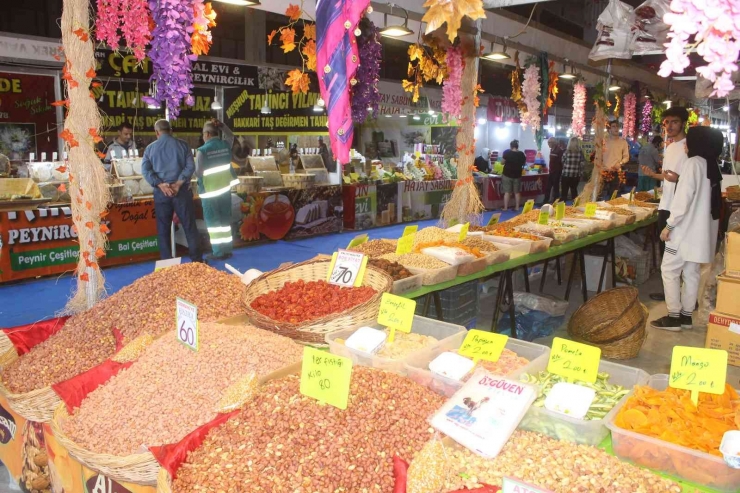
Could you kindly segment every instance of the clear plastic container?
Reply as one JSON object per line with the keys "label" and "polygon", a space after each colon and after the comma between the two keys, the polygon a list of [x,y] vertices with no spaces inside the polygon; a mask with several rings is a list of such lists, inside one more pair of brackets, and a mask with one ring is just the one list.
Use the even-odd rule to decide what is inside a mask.
{"label": "clear plastic container", "polygon": [[499,250],[499,252],[507,253],[509,255],[509,259],[514,259],[526,255],[528,255],[531,248],[530,242],[523,241],[519,243],[515,244],[504,243],[496,242],[492,240],[493,236],[488,236],[483,239],[489,239]]}
{"label": "clear plastic container", "polygon": [[438,269],[428,269],[406,266],[405,266],[411,273],[416,275],[418,274],[422,275],[422,282],[424,286],[433,285],[453,280],[457,277],[458,266],[451,265],[451,266]]}
{"label": "clear plastic container", "polygon": [[[411,332],[434,337],[438,342],[414,352],[401,359],[394,359],[357,352],[336,341],[337,338],[345,340],[359,328],[346,329],[326,334],[325,338],[331,353],[350,358],[353,364],[377,368],[405,375],[405,361],[421,351],[441,347],[450,347],[454,344],[460,345],[466,333],[466,329],[461,326],[419,316],[414,316]],[[383,330],[384,326],[376,325],[371,327]]]}
{"label": "clear plastic container", "polygon": [[512,246],[525,245],[529,247],[528,254],[540,253],[548,250],[553,239],[543,237],[539,240],[536,241],[518,238],[489,235],[484,235],[482,239],[493,242],[496,244],[503,244]]}
{"label": "clear plastic container", "polygon": [[[630,394],[626,394],[617,404],[602,420],[588,420],[576,419],[566,415],[547,410],[543,407],[532,406],[518,426],[522,429],[543,433],[555,438],[572,442],[596,446],[602,442],[609,432],[605,424],[612,418],[616,411]],[[606,361],[602,359],[599,366],[599,372],[605,372],[609,374],[608,383],[621,385],[627,389],[631,389],[636,385],[643,385],[649,380],[649,374],[642,370]],[[546,358],[539,359],[527,367],[509,376],[517,379],[525,373],[536,374],[548,368],[549,356]]]}
{"label": "clear plastic container", "polygon": [[[452,340],[452,344],[435,348],[426,349],[408,358],[406,362],[406,373],[409,378],[437,393],[446,397],[450,397],[464,385],[464,381],[457,381],[441,375],[433,373],[429,370],[429,363],[442,353],[446,351],[457,351],[468,334],[464,333]],[[527,365],[511,374],[517,375],[526,370],[541,359],[549,360],[550,348],[542,345],[520,340],[509,338],[505,347],[530,361]]]}
{"label": "clear plastic container", "polygon": [[[606,424],[612,435],[613,452],[621,459],[683,479],[724,492],[736,492],[740,490],[740,470],[729,467],[721,456],[717,456],[620,428],[613,423],[618,411],[625,404],[623,399],[607,417]],[[647,385],[658,390],[663,390],[668,387],[668,374],[657,374],[649,378]]]}
{"label": "clear plastic container", "polygon": [[391,293],[394,294],[399,295],[417,290],[422,288],[423,282],[423,276],[418,274],[407,278],[395,281],[394,281]]}
{"label": "clear plastic container", "polygon": [[470,262],[459,265],[457,273],[458,276],[465,276],[473,274],[479,272],[483,270],[488,266],[488,262],[486,257],[482,257]]}
{"label": "clear plastic container", "polygon": [[510,252],[499,249],[498,251],[492,252],[486,255],[486,262],[488,266],[497,264],[502,263],[510,259]]}

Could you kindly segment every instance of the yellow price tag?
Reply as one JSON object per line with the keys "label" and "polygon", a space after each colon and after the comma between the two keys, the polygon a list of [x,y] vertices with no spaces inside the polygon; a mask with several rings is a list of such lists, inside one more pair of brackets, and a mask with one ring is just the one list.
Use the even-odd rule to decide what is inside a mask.
{"label": "yellow price tag", "polygon": [[493,213],[491,217],[488,222],[488,226],[492,226],[498,224],[499,221],[501,216],[501,213]]}
{"label": "yellow price tag", "polygon": [[360,175],[357,173],[350,173],[350,178],[351,176],[352,181],[359,181]]}
{"label": "yellow price tag", "polygon": [[526,201],[524,206],[522,214],[526,214],[532,211],[534,206],[534,200],[530,199],[531,200]]}
{"label": "yellow price tag", "polygon": [[580,204],[580,197],[577,197],[574,199],[573,206],[576,207]]}
{"label": "yellow price tag", "polygon": [[493,362],[497,362],[508,340],[508,336],[502,334],[487,332],[475,329],[470,329],[458,352],[461,355],[471,358],[476,362],[480,359]]}
{"label": "yellow price tag", "polygon": [[600,348],[561,338],[555,337],[552,344],[550,357],[547,369],[551,373],[565,377],[569,380],[576,380],[594,383],[597,378],[601,352]]}
{"label": "yellow price tag", "polygon": [[351,184],[351,181],[349,176],[345,175],[343,175],[343,182],[346,184]]}
{"label": "yellow price tag", "polygon": [[305,347],[302,364],[300,386],[300,393],[315,399],[322,403],[326,403],[343,410],[347,408],[352,368],[352,363],[351,359],[333,354],[309,347]]}
{"label": "yellow price tag", "polygon": [[565,216],[565,214],[566,204],[563,202],[561,202],[557,204],[556,209],[556,215],[555,213],[556,220],[563,220]]}
{"label": "yellow price tag", "polygon": [[389,342],[393,342],[396,329],[406,333],[410,332],[412,327],[416,306],[416,301],[388,293],[383,293],[379,310],[378,319],[378,323],[387,327],[392,331],[389,337]]}
{"label": "yellow price tag", "polygon": [[696,406],[698,402],[698,392],[703,392],[715,394],[724,394],[727,371],[728,353],[724,350],[679,346],[674,346],[672,354],[669,387],[691,391],[691,398]]}
{"label": "yellow price tag", "polygon": [[470,224],[469,222],[464,224],[461,228],[461,230],[458,238],[459,242],[463,242],[466,238],[468,234]]}
{"label": "yellow price tag", "polygon": [[334,253],[327,273],[326,281],[330,283],[346,287],[361,287],[368,261],[368,257],[361,253],[347,250],[340,249],[339,251]]}
{"label": "yellow price tag", "polygon": [[367,234],[361,234],[363,235],[359,235],[352,239],[350,243],[348,244],[347,249],[351,249],[352,248],[360,245],[368,241],[369,238]]}
{"label": "yellow price tag", "polygon": [[590,202],[586,204],[585,211],[584,215],[587,217],[594,217],[597,209],[597,204],[593,202]]}
{"label": "yellow price tag", "polygon": [[406,253],[410,253],[412,251],[415,239],[415,233],[399,238],[397,242],[396,255],[402,255]]}
{"label": "yellow price tag", "polygon": [[549,212],[545,210],[541,210],[538,217],[538,224],[543,225],[548,225],[550,216]]}
{"label": "yellow price tag", "polygon": [[418,225],[413,225],[411,226],[406,226],[404,229],[402,236],[409,236],[407,235],[415,234],[418,230]]}
{"label": "yellow price tag", "polygon": [[612,194],[611,199],[611,200],[615,200],[617,198],[618,190],[619,189],[615,189]]}
{"label": "yellow price tag", "polygon": [[634,204],[635,199],[635,195],[636,187],[633,187],[631,191],[630,190],[629,200],[629,204]]}

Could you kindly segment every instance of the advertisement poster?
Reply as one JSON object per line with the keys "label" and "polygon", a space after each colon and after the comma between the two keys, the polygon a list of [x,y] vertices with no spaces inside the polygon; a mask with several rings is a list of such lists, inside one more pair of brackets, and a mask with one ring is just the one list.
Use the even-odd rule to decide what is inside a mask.
{"label": "advertisement poster", "polygon": [[52,76],[46,76],[0,72],[0,153],[4,154],[12,160],[23,160],[29,158],[29,153],[35,153],[37,161],[43,151],[47,156],[51,160],[51,153],[58,151],[56,123],[56,108],[50,105],[55,101],[54,80]]}
{"label": "advertisement poster", "polygon": [[414,221],[439,218],[444,207],[451,197],[453,189],[455,185],[455,180],[434,180],[432,181],[406,181],[399,184],[402,191],[401,198],[401,217],[403,222],[407,222]]}
{"label": "advertisement poster", "polygon": [[[0,213],[0,282],[62,273],[75,269],[79,255],[79,249],[69,207],[56,207],[29,211],[13,211]],[[111,204],[105,222],[110,230],[109,237],[109,248],[105,257],[101,258],[100,265],[107,266],[159,258],[154,204],[152,199],[121,204]]]}

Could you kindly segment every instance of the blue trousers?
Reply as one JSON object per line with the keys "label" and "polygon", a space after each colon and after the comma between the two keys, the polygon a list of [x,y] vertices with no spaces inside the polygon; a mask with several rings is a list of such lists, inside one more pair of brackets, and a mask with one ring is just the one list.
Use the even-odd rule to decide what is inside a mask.
{"label": "blue trousers", "polygon": [[170,197],[165,196],[163,192],[155,187],[154,192],[155,213],[157,222],[158,240],[161,260],[172,258],[171,245],[171,227],[173,219],[173,213],[177,213],[180,223],[184,230],[188,244],[190,261],[202,261],[202,254],[199,247],[199,238],[195,220],[193,196],[188,184],[183,185],[176,196]]}

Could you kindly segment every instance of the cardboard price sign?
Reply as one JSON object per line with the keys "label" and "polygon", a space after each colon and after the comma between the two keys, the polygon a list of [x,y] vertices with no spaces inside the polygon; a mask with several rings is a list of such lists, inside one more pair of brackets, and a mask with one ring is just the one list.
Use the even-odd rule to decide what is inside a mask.
{"label": "cardboard price sign", "polygon": [[523,209],[522,214],[526,214],[532,211],[534,207],[534,201],[535,200],[531,199],[526,201]]}
{"label": "cardboard price sign", "polygon": [[389,328],[390,332],[388,342],[394,342],[395,330],[399,330],[406,333],[410,333],[412,327],[416,306],[416,301],[388,293],[383,293],[379,310],[378,319],[378,323]]}
{"label": "cardboard price sign", "polygon": [[586,203],[584,215],[590,218],[595,216],[597,208],[597,204],[593,202]]}
{"label": "cardboard price sign", "polygon": [[550,217],[550,216],[549,212],[545,210],[541,210],[538,217],[538,224],[543,225],[548,225]]}
{"label": "cardboard price sign", "polygon": [[344,287],[357,287],[361,285],[366,269],[368,258],[361,253],[341,249],[333,254],[331,263],[328,270],[327,282]]}
{"label": "cardboard price sign", "polygon": [[499,221],[501,216],[501,213],[493,213],[487,224],[488,226],[492,226],[498,224]]}
{"label": "cardboard price sign", "polygon": [[594,383],[597,378],[601,354],[601,349],[596,347],[561,338],[555,337],[552,344],[550,357],[547,369],[551,373],[559,375],[571,380],[577,380]]}
{"label": "cardboard price sign", "polygon": [[326,403],[343,410],[347,408],[352,368],[352,361],[348,358],[335,355],[309,347],[305,347],[302,364],[300,386],[300,393],[315,399],[322,403]]}
{"label": "cardboard price sign", "polygon": [[459,234],[458,240],[459,242],[463,242],[466,238],[468,234],[470,223],[468,222],[463,225]]}
{"label": "cardboard price sign", "polygon": [[564,219],[565,215],[566,204],[563,202],[559,202],[556,207],[555,218],[559,221]]}
{"label": "cardboard price sign", "polygon": [[197,352],[199,349],[199,324],[197,314],[198,310],[197,306],[177,297],[176,300],[176,339],[190,349]]}
{"label": "cardboard price sign", "polygon": [[415,233],[413,233],[402,237],[398,239],[397,243],[396,254],[401,255],[407,253],[411,253],[415,239]]}
{"label": "cardboard price sign", "polygon": [[703,392],[715,394],[724,394],[727,371],[728,353],[724,350],[679,346],[674,346],[672,354],[669,383],[670,387],[691,391],[691,398],[695,405],[698,403],[698,393]]}
{"label": "cardboard price sign", "polygon": [[476,362],[480,359],[493,362],[497,362],[508,340],[508,336],[502,334],[487,332],[471,328],[468,332],[457,354],[471,358]]}

